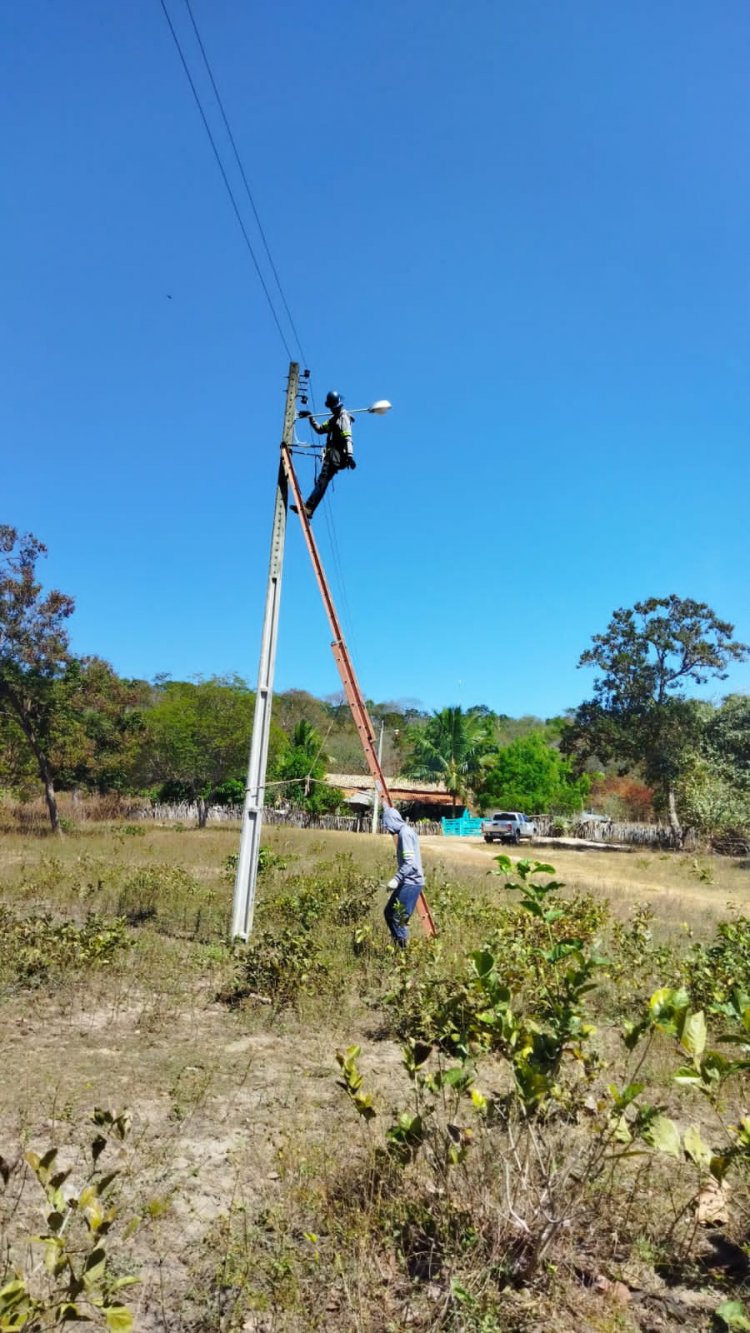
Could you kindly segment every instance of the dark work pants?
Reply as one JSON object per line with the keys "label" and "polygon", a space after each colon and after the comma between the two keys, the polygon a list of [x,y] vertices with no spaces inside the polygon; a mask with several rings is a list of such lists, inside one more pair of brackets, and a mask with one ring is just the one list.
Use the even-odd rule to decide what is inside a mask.
{"label": "dark work pants", "polygon": [[414,911],[423,887],[421,882],[408,881],[399,888],[393,891],[387,902],[384,912],[385,921],[396,945],[402,948],[406,946],[409,936],[407,924]]}
{"label": "dark work pants", "polygon": [[311,517],[323,498],[329,484],[338,471],[343,469],[343,459],[337,450],[326,450],[320,473],[313,489],[305,504]]}

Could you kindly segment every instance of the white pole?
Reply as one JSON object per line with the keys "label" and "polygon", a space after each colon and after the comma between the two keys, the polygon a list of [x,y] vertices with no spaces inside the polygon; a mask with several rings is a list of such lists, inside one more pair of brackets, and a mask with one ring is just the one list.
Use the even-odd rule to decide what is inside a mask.
{"label": "white pole", "polygon": [[[371,831],[375,835],[378,831],[379,794],[376,782],[374,786],[373,807]],[[378,762],[382,770],[382,753],[384,729],[384,721],[381,720],[378,748]]]}
{"label": "white pole", "polygon": [[[287,481],[283,465],[280,461],[277,483],[265,609],[262,634],[254,719],[242,820],[241,838],[234,892],[231,928],[231,938],[249,939],[253,923],[270,729],[287,515]],[[299,377],[299,365],[291,362],[286,397],[283,442],[292,443]]]}

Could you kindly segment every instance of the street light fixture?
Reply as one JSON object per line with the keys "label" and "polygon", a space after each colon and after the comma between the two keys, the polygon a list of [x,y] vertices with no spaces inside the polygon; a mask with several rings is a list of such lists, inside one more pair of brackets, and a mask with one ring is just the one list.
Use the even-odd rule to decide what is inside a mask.
{"label": "street light fixture", "polygon": [[[378,400],[368,407],[364,407],[357,409],[345,409],[349,416],[365,413],[382,416],[386,414],[392,408],[392,404],[387,400]],[[301,416],[298,412],[297,419]]]}

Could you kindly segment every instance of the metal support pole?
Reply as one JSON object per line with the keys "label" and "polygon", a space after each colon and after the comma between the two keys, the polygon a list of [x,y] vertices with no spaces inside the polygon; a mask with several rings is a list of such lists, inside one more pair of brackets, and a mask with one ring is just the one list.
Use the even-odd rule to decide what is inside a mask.
{"label": "metal support pole", "polygon": [[[371,832],[375,835],[378,831],[379,801],[379,792],[376,783],[374,787],[373,806]],[[381,720],[378,747],[378,763],[382,770],[382,754],[384,730],[384,721]]]}
{"label": "metal support pole", "polygon": [[[231,938],[248,939],[253,923],[270,729],[286,528],[288,487],[283,460],[279,465],[272,532],[268,579],[261,645],[254,719],[242,820],[241,838],[234,893],[231,929]],[[292,361],[289,367],[282,446],[289,447],[293,441],[300,366]]]}

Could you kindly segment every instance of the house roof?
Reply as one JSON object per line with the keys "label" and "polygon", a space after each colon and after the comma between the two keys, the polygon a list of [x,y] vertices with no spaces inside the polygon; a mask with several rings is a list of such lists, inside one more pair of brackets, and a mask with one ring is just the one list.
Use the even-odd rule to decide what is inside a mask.
{"label": "house roof", "polygon": [[[453,800],[443,784],[423,782],[398,775],[394,777],[386,777],[386,782],[392,799],[397,802],[418,802],[428,805],[444,806]],[[341,788],[348,800],[358,796],[369,796],[371,800],[374,789],[374,780],[370,774],[336,774],[330,773],[325,776],[328,785]]]}
{"label": "house roof", "polygon": [[[415,792],[440,795],[450,798],[448,791],[442,783],[432,783],[420,781],[400,775],[391,776],[383,775],[390,790],[399,790],[406,788]],[[374,780],[371,774],[346,774],[328,773],[325,778],[328,785],[345,788],[350,787],[356,790],[374,790]]]}

